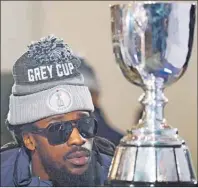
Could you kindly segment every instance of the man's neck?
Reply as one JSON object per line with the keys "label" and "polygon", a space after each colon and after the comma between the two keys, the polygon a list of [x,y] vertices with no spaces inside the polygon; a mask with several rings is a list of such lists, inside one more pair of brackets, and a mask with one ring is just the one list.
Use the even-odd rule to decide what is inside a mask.
{"label": "man's neck", "polygon": [[39,157],[35,152],[33,155],[32,153],[32,159],[31,168],[32,174],[33,176],[37,176],[40,177],[41,180],[49,180],[49,177],[44,168],[42,164],[41,165],[41,161]]}

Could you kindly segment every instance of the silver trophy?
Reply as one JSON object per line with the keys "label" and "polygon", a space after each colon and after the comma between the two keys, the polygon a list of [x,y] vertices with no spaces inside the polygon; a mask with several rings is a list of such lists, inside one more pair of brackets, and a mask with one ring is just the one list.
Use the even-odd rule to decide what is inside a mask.
{"label": "silver trophy", "polygon": [[194,33],[195,18],[196,5],[188,2],[158,2],[146,1],[144,2],[132,2],[129,4],[124,4],[114,5],[110,7],[111,13],[111,22],[113,49],[116,61],[127,80],[143,89],[145,93],[140,97],[140,101],[144,108],[144,113],[138,124],[134,126],[120,142],[116,149],[111,165],[108,176],[108,184],[112,186],[196,186],[196,177],[194,173],[189,150],[184,141],[178,134],[178,130],[169,126],[164,117],[164,107],[168,100],[164,95],[164,88],[177,81],[186,71],[191,53]]}

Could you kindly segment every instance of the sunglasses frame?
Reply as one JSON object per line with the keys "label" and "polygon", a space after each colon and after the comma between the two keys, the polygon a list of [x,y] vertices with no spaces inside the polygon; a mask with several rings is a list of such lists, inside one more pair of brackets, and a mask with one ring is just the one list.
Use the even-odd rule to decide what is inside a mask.
{"label": "sunglasses frame", "polygon": [[[23,133],[28,132],[32,133],[33,134],[37,134],[45,137],[51,145],[59,145],[64,143],[67,142],[70,136],[73,131],[74,128],[77,128],[79,132],[80,135],[84,138],[85,138],[82,134],[80,130],[79,129],[80,127],[79,122],[81,122],[83,120],[87,120],[89,119],[94,120],[95,124],[93,136],[89,137],[88,139],[95,137],[97,134],[98,127],[98,123],[96,119],[92,116],[88,116],[90,117],[85,117],[75,120],[67,121],[63,121],[51,123],[45,128],[38,128],[34,123],[30,124],[29,124],[23,128]],[[49,129],[53,126],[55,126],[55,124],[62,124],[64,126],[71,126],[72,129],[71,130],[65,140],[58,144],[53,144],[53,141],[50,140],[48,135],[49,133]]]}

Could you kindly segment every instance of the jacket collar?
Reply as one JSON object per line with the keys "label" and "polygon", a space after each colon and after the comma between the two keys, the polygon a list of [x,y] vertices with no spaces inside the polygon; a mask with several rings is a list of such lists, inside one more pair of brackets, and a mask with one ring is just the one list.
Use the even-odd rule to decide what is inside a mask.
{"label": "jacket collar", "polygon": [[39,179],[41,178],[34,176],[33,178],[31,175],[30,166],[31,162],[29,157],[26,152],[24,147],[22,147],[18,149],[18,151],[16,159],[14,166],[14,169],[13,178],[15,186],[31,186],[29,187],[36,186],[52,186],[52,182],[50,181],[44,181]]}

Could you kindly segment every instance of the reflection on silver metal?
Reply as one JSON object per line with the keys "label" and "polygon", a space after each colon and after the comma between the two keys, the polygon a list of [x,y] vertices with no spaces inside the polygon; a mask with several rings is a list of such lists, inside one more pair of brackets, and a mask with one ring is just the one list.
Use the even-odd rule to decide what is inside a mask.
{"label": "reflection on silver metal", "polygon": [[[115,156],[112,162],[112,164],[113,164],[110,168],[111,173],[112,171],[111,176],[113,179],[116,179],[117,175],[116,177],[118,170],[119,164],[121,157],[122,153],[123,154],[122,150],[124,150],[124,147],[118,147],[115,152],[116,155]],[[111,171],[111,167],[113,166],[113,168]]]}
{"label": "reflection on silver metal", "polygon": [[196,183],[196,179],[193,172],[191,172],[192,168],[191,162],[188,158],[189,152],[187,148],[183,145],[180,147],[176,146],[168,147],[143,147],[129,146],[129,145],[124,147],[122,146],[117,147],[114,159],[113,160],[110,171],[108,176],[109,180],[113,180],[130,182],[130,186],[138,182],[145,182],[153,184],[157,182],[187,182]]}
{"label": "reflection on silver metal", "polygon": [[173,181],[178,181],[177,174],[175,159],[174,149],[172,148],[156,148],[157,150],[157,167],[158,165],[157,172],[157,181],[161,182],[166,181],[172,182]]}
{"label": "reflection on silver metal", "polygon": [[133,127],[131,131],[122,139],[115,153],[109,173],[108,177],[109,181],[116,180],[130,182],[132,186],[134,182],[148,182],[152,183],[161,182],[185,182],[196,183],[195,175],[192,167],[190,155],[186,148],[185,143],[178,135],[178,130],[173,128],[168,125],[164,116],[164,107],[168,100],[164,95],[164,88],[177,81],[186,71],[191,53],[193,41],[195,21],[195,5],[188,2],[168,2],[166,3],[149,1],[141,2],[134,1],[129,4],[114,5],[110,7],[111,11],[111,22],[113,49],[116,61],[127,80],[136,85],[142,87],[144,93],[139,100],[144,107],[144,113],[138,124]]}
{"label": "reflection on silver metal", "polygon": [[146,148],[142,147],[141,149],[141,146],[138,150],[136,161],[136,166],[134,176],[134,181],[147,182],[155,182],[156,178],[156,163],[155,148],[153,147],[148,147]]}
{"label": "reflection on silver metal", "polygon": [[[123,180],[129,181],[133,178],[134,172],[135,159],[136,153],[137,148],[132,148],[124,147],[125,152],[124,150],[122,153],[122,157],[121,157],[119,162],[118,171],[117,171],[118,173],[116,177],[118,177],[118,180],[120,176]],[[130,161],[130,164],[128,164],[128,161]],[[124,171],[122,170],[125,169]]]}
{"label": "reflection on silver metal", "polygon": [[191,176],[189,168],[189,164],[187,163],[186,156],[186,152],[189,152],[184,150],[186,149],[182,148],[177,148],[175,149],[176,157],[176,162],[178,163],[176,163],[179,169],[178,168],[178,173],[180,181],[189,181],[191,180]]}
{"label": "reflection on silver metal", "polygon": [[147,82],[152,82],[152,75],[156,78],[161,78],[160,81],[167,85],[178,80],[185,71],[187,67],[187,62],[186,61],[189,50],[188,46],[190,35],[189,31],[190,15],[192,4],[184,2],[164,3],[153,3],[151,4],[138,2],[132,3],[130,7],[128,4],[116,5],[111,6],[112,30],[113,46],[116,60],[127,79],[135,84],[143,86],[149,84],[152,88],[152,83],[144,83]]}

